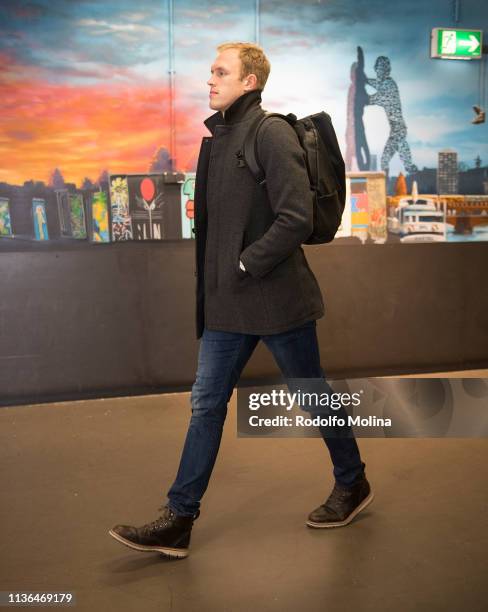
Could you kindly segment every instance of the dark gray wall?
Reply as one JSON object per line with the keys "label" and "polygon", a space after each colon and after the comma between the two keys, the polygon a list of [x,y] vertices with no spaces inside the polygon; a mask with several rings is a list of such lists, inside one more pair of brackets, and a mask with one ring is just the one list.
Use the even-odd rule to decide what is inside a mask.
{"label": "dark gray wall", "polygon": [[[0,253],[0,404],[7,404],[189,388],[194,377],[198,344],[194,334],[194,244],[190,241],[110,244],[79,247],[71,242],[64,245],[33,245],[28,252],[14,252],[4,248]],[[329,375],[370,375],[488,366],[488,297],[486,274],[488,243],[405,245],[331,245],[307,248],[307,255],[325,295],[326,315],[318,324],[323,366]],[[278,373],[266,349],[260,346],[245,371],[246,379],[277,377]]]}

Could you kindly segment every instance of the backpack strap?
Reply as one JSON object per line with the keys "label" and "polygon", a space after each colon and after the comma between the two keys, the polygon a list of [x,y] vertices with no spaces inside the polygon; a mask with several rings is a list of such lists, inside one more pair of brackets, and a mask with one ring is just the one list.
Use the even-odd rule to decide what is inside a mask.
{"label": "backpack strap", "polygon": [[292,126],[296,123],[297,117],[292,114],[285,115],[278,113],[273,113],[265,111],[265,115],[257,118],[251,125],[244,139],[243,150],[245,162],[256,181],[259,185],[264,186],[266,182],[265,174],[259,160],[258,151],[257,138],[259,130],[264,122],[271,117],[279,117],[283,119]]}

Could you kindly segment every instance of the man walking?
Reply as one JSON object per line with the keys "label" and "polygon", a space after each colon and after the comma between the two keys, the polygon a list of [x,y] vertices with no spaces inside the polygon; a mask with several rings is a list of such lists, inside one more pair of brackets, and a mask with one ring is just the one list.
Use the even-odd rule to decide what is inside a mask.
{"label": "man walking", "polygon": [[[204,122],[212,135],[203,139],[197,166],[195,190],[195,215],[197,282],[197,337],[201,338],[196,379],[191,393],[192,414],[176,479],[168,493],[168,501],[159,519],[141,527],[118,525],[108,532],[120,542],[136,550],[161,552],[170,557],[187,557],[193,521],[199,516],[200,502],[206,490],[218,452],[229,400],[243,370],[259,341],[263,341],[271,352],[285,378],[323,378],[316,332],[316,320],[325,314],[319,286],[306,260],[301,244],[310,236],[313,226],[313,201],[304,154],[293,128],[278,116],[267,119],[257,137],[259,156],[266,178],[266,187],[258,186],[243,159],[242,147],[248,127],[265,112],[261,109],[261,94],[271,69],[262,48],[252,43],[228,43],[219,46],[208,84],[211,109],[217,111]],[[373,500],[356,441],[347,428],[335,436],[322,432],[334,466],[335,487],[327,500],[309,515],[307,525],[317,528],[344,526]]]}

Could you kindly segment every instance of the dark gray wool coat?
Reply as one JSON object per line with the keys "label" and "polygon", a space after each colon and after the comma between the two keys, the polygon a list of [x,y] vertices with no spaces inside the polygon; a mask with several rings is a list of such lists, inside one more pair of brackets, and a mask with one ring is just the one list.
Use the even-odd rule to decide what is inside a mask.
{"label": "dark gray wool coat", "polygon": [[[224,114],[217,112],[204,122],[213,136],[203,138],[197,166],[195,190],[195,224],[197,292],[197,338],[201,337],[204,326],[209,329],[260,335],[272,334],[287,331],[306,322],[324,316],[324,306],[319,286],[307,262],[301,245],[312,232],[313,201],[303,152],[293,128],[280,118],[271,118],[264,124],[258,139],[258,154],[266,176],[266,187],[258,185],[247,167],[240,160],[245,135],[252,121],[264,112],[261,108],[261,90],[254,90],[239,97]],[[239,268],[239,258],[244,263],[246,273]]]}

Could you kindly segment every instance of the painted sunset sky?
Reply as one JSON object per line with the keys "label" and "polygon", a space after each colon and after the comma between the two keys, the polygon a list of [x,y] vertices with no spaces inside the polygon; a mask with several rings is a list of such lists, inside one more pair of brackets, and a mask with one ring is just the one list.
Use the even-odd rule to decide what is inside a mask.
{"label": "painted sunset sky", "polygon": [[[30,179],[46,181],[55,167],[60,169],[66,181],[80,184],[86,176],[95,182],[102,171],[129,173],[146,172],[158,147],[169,147],[168,6],[164,0],[2,0],[0,7],[0,152],[0,181],[18,184]],[[350,69],[358,44],[364,49],[366,75],[374,77],[373,65],[378,54],[390,57],[393,76],[399,87],[413,160],[418,167],[436,167],[438,151],[449,146],[457,151],[459,160],[471,165],[478,154],[488,164],[488,131],[486,125],[472,126],[472,105],[478,103],[479,62],[446,61],[429,59],[430,32],[433,27],[488,28],[488,4],[462,0],[459,24],[454,24],[451,0],[398,0],[392,3],[381,0],[335,0],[284,2],[269,0],[260,3],[260,40],[273,66],[263,97],[263,108],[303,116],[323,109],[331,114],[343,152],[345,147],[346,105]],[[207,82],[217,43],[232,40],[255,40],[255,1],[174,1],[174,18],[176,89],[176,165],[179,170],[194,170],[201,137],[207,133],[202,120],[209,115]],[[389,130],[383,108],[367,107],[364,117],[370,151],[379,158]],[[392,175],[404,169],[396,155],[391,164]]]}

